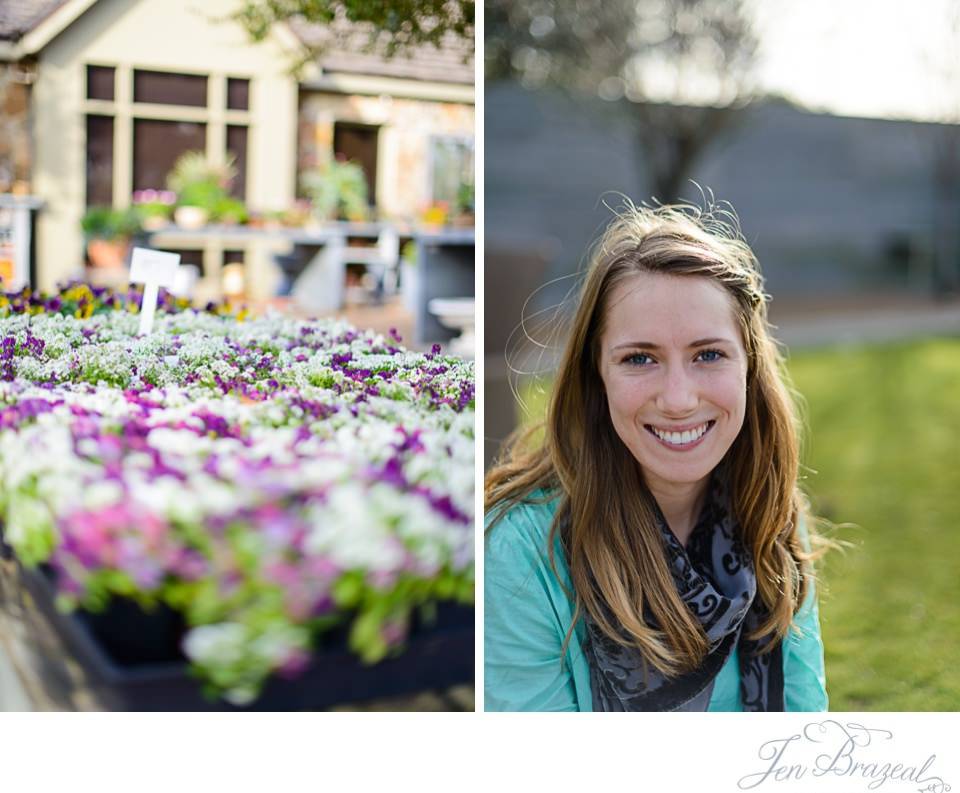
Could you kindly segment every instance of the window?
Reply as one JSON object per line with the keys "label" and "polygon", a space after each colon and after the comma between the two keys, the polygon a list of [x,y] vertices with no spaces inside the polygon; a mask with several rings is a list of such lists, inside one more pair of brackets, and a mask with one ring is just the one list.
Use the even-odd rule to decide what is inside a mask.
{"label": "window", "polygon": [[[222,75],[205,76],[117,66],[88,65],[86,69],[88,103],[86,107],[86,204],[122,204],[136,190],[165,188],[167,176],[180,155],[189,150],[209,152],[208,140],[224,140],[223,157],[233,156],[238,175],[230,191],[243,201],[246,193],[250,80]],[[117,136],[115,118],[119,114],[131,119],[130,132]],[[213,95],[227,107],[209,107]],[[118,95],[116,86],[125,84],[132,86]],[[115,168],[116,161],[133,167]],[[118,80],[118,72],[127,79]]]}
{"label": "window", "polygon": [[140,70],[134,70],[134,102],[203,107],[207,106],[207,78],[202,76],[159,72]]}
{"label": "window", "polygon": [[230,192],[232,196],[244,201],[246,196],[247,162],[247,126],[227,126],[227,149],[228,155],[233,157],[236,170],[236,176],[232,183]]}
{"label": "window", "polygon": [[108,206],[113,204],[113,163],[114,119],[108,116],[88,115],[86,121],[86,202],[88,206],[101,205]]}
{"label": "window", "polygon": [[206,150],[206,125],[201,123],[145,119],[135,119],[133,138],[133,190],[156,189],[164,189],[166,185],[166,176],[172,169],[176,161],[183,153],[193,150]]}
{"label": "window", "polygon": [[472,138],[450,137],[433,137],[430,143],[430,194],[433,202],[444,202],[452,209],[472,209],[474,178],[474,142]]}
{"label": "window", "polygon": [[91,66],[87,66],[87,99],[113,101],[114,97],[114,85],[115,69],[111,67]]}
{"label": "window", "polygon": [[362,168],[366,177],[368,192],[368,203],[372,206],[376,205],[377,168],[379,127],[352,123],[337,122],[334,126],[333,146],[335,155],[338,159],[357,162]]}
{"label": "window", "polygon": [[249,80],[236,78],[228,78],[227,83],[227,108],[231,110],[249,110]]}

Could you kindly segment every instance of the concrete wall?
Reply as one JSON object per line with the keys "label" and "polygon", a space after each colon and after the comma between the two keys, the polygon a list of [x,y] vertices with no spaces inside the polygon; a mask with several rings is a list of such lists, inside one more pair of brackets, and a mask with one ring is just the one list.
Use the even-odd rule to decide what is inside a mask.
{"label": "concrete wall", "polygon": [[[297,83],[288,73],[291,60],[280,37],[260,45],[250,45],[239,25],[223,21],[238,4],[232,0],[188,0],[182,3],[165,0],[100,0],[42,51],[33,95],[35,156],[33,187],[48,202],[38,224],[38,282],[45,289],[77,271],[82,262],[83,244],[80,223],[85,201],[85,116],[103,106],[85,98],[85,66],[91,64],[118,67],[114,151],[114,201],[121,207],[129,201],[132,183],[132,120],[136,113],[132,104],[132,68],[210,74],[209,111],[198,109],[208,123],[208,155],[220,158],[228,115],[217,98],[223,96],[227,75],[251,79],[248,147],[248,202],[253,209],[284,208],[295,198]],[[277,277],[266,251],[252,245],[247,256],[248,285],[253,293],[269,292]]]}

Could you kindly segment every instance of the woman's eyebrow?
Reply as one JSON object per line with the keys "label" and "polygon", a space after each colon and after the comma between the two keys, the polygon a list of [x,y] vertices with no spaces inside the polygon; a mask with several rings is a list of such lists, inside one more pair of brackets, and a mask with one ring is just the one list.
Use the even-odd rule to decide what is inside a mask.
{"label": "woman's eyebrow", "polygon": [[[631,341],[614,346],[612,350],[643,348],[653,351],[657,351],[661,349],[660,345],[644,341]],[[695,340],[688,345],[688,348],[695,348],[717,344],[729,344],[733,343],[729,339],[721,337],[712,337]]]}
{"label": "woman's eyebrow", "polygon": [[697,340],[690,343],[688,347],[693,348],[718,344],[732,344],[733,342],[729,339],[722,337],[713,337]]}

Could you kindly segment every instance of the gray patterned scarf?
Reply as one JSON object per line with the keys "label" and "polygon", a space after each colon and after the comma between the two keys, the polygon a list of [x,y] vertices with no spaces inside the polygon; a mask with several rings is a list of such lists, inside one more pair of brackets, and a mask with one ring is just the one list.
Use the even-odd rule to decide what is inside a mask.
{"label": "gray patterned scarf", "polygon": [[[760,655],[761,643],[746,638],[768,615],[757,593],[756,577],[751,558],[739,540],[739,531],[718,476],[714,476],[705,504],[685,550],[657,509],[657,514],[671,572],[681,598],[700,621],[710,642],[710,652],[697,670],[670,679],[645,662],[639,650],[619,644],[606,636],[588,615],[585,619],[588,630],[586,653],[590,663],[593,707],[597,711],[706,711],[716,677],[736,646],[738,650],[741,696],[746,711],[784,711],[784,683],[780,642],[772,651]],[[648,625],[655,624],[649,612],[644,615]]]}

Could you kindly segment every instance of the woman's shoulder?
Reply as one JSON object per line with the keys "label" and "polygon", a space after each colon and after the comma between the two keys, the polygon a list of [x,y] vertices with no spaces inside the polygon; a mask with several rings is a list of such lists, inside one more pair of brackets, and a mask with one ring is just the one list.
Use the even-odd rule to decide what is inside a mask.
{"label": "woman's shoulder", "polygon": [[491,570],[500,567],[527,566],[531,563],[545,562],[548,558],[548,548],[550,532],[561,499],[558,491],[538,489],[525,496],[521,501],[506,507],[495,506],[485,515],[485,568]]}
{"label": "woman's shoulder", "polygon": [[488,550],[492,546],[526,540],[532,541],[536,546],[546,542],[555,515],[560,503],[560,495],[557,491],[538,488],[525,496],[519,501],[510,505],[496,505],[489,509],[485,515],[485,539]]}

